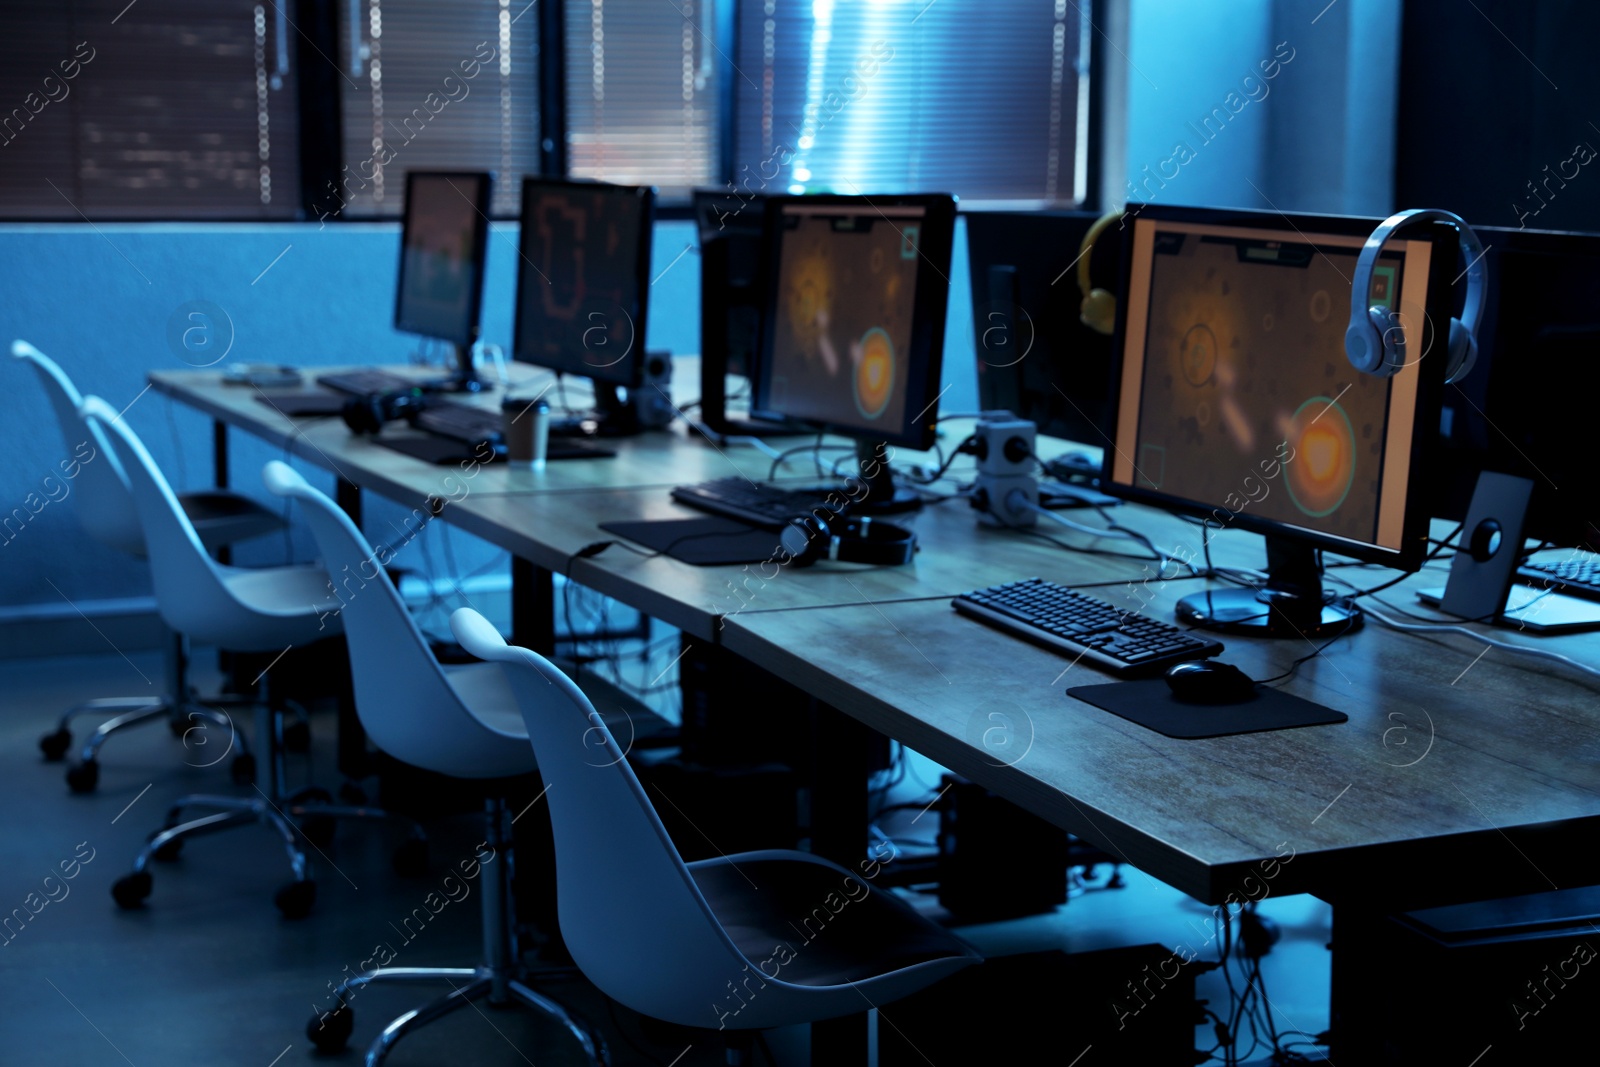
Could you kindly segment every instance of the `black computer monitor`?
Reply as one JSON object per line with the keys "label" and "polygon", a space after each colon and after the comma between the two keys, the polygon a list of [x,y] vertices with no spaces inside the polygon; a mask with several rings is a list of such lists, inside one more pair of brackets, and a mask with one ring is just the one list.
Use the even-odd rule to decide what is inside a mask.
{"label": "black computer monitor", "polygon": [[410,172],[407,176],[394,321],[397,330],[443,341],[452,346],[456,378],[444,386],[470,390],[480,387],[472,366],[471,347],[477,340],[484,279],[491,176],[486,172]]}
{"label": "black computer monitor", "polygon": [[766,224],[770,235],[765,280],[766,302],[752,413],[857,439],[861,468],[857,475],[869,483],[860,509],[894,510],[917,506],[916,493],[895,493],[888,474],[887,445],[927,450],[934,439],[955,215],[955,199],[947,195],[787,196],[768,199]]}
{"label": "black computer monitor", "polygon": [[1475,226],[1484,247],[1490,294],[1479,339],[1480,358],[1476,367],[1464,380],[1445,386],[1440,426],[1443,459],[1430,483],[1433,516],[1464,521],[1479,471],[1488,470],[1526,477],[1535,484],[1523,532],[1530,537],[1600,550],[1600,475],[1587,429],[1600,391],[1600,235]]}
{"label": "black computer monitor", "polygon": [[1356,372],[1344,354],[1344,340],[1358,255],[1376,220],[1130,205],[1124,238],[1124,296],[1118,314],[1112,445],[1105,451],[1104,490],[1266,535],[1269,579],[1265,588],[1199,593],[1180,602],[1179,618],[1194,625],[1289,637],[1335,633],[1359,621],[1359,608],[1323,595],[1317,548],[1407,571],[1422,565],[1429,526],[1423,482],[1440,408],[1456,236],[1449,227],[1412,230],[1412,236],[1392,241],[1374,270],[1371,303],[1396,310],[1411,352],[1425,353],[1388,380]]}
{"label": "black computer monitor", "polygon": [[[979,405],[984,410],[1007,410],[1036,424],[1040,433],[1103,447],[1110,429],[1109,396],[1113,339],[1082,324],[1076,262],[1084,236],[1099,216],[1093,213],[1060,211],[1032,212],[964,212],[970,269]],[[1090,258],[1092,278],[1102,288],[1115,291],[1120,279],[1120,244],[1114,232],[1106,234]]]}
{"label": "black computer monitor", "polygon": [[710,429],[721,434],[772,436],[797,432],[781,423],[728,416],[728,377],[745,378],[745,396],[753,395],[762,335],[763,285],[766,198],[760,194],[742,195],[725,190],[696,190],[693,195],[693,207],[699,241],[701,273],[700,306],[701,421]]}
{"label": "black computer monitor", "polygon": [[566,425],[564,429],[621,433],[637,430],[633,404],[625,404],[618,389],[637,390],[643,383],[654,200],[654,188],[527,177],[523,180],[513,353],[515,360],[593,379],[599,418]]}

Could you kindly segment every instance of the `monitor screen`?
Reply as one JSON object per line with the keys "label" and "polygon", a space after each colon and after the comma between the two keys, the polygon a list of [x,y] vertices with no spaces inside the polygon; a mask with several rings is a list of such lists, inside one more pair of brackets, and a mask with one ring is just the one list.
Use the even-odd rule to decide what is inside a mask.
{"label": "monitor screen", "polygon": [[513,353],[515,359],[562,372],[587,376],[598,382],[633,387],[642,381],[654,196],[652,188],[527,178],[523,181]]}
{"label": "monitor screen", "polygon": [[769,244],[764,333],[754,413],[783,418],[865,440],[929,448],[935,420],[954,223],[954,200],[948,196],[852,197],[775,197],[768,202]]}
{"label": "monitor screen", "polygon": [[1484,247],[1490,297],[1479,337],[1480,358],[1475,369],[1461,381],[1445,386],[1440,424],[1444,460],[1429,484],[1433,493],[1431,515],[1455,521],[1464,520],[1480,470],[1524,476],[1535,484],[1524,531],[1529,536],[1571,546],[1600,547],[1600,469],[1594,462],[1587,429],[1600,384],[1600,235],[1475,226]]}
{"label": "monitor screen", "polygon": [[[1420,480],[1419,425],[1424,396],[1437,405],[1437,383],[1425,384],[1424,366],[1442,367],[1443,347],[1432,362],[1416,357],[1391,379],[1356,372],[1344,353],[1352,281],[1370,220],[1145,208],[1131,222],[1125,240],[1127,279],[1122,311],[1114,447],[1106,452],[1110,491],[1149,500],[1271,535],[1289,534],[1321,546],[1392,566],[1415,566],[1425,535],[1425,515],[1413,503],[1412,482]],[[1371,305],[1395,309],[1413,352],[1425,353],[1448,314],[1428,313],[1434,242],[1426,236],[1393,240],[1373,271]]]}
{"label": "monitor screen", "polygon": [[[1003,409],[1035,423],[1040,433],[1104,448],[1110,429],[1108,406],[1113,340],[1081,323],[1076,261],[1084,237],[1099,215],[1085,212],[985,212],[964,213],[969,254],[979,405],[984,410]],[[1114,292],[1120,279],[1120,241],[1115,230],[1105,233],[1089,260],[1094,282]]]}
{"label": "monitor screen", "polygon": [[468,347],[477,339],[483,286],[491,176],[486,173],[411,172],[407,174],[395,320],[395,329]]}

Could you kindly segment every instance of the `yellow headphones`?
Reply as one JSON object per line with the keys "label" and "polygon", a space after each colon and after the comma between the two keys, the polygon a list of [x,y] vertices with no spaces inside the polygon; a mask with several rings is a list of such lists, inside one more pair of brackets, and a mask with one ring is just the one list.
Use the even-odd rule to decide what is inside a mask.
{"label": "yellow headphones", "polygon": [[1084,236],[1079,252],[1077,278],[1082,299],[1080,307],[1080,321],[1097,332],[1108,336],[1113,333],[1116,311],[1116,297],[1110,290],[1091,287],[1090,263],[1094,246],[1104,232],[1111,224],[1120,220],[1124,213],[1122,209],[1116,209],[1105,214],[1092,225]]}

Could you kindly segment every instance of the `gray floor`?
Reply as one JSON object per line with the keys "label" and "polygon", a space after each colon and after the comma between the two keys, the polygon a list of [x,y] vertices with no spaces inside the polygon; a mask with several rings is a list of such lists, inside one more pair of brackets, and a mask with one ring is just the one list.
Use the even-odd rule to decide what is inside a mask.
{"label": "gray floor", "polygon": [[[145,910],[119,912],[108,893],[173,798],[190,791],[249,792],[229,784],[225,760],[208,770],[185,764],[211,762],[218,750],[184,745],[158,725],[120,735],[105,746],[100,790],[89,797],[69,794],[60,765],[42,762],[35,742],[64,707],[95,696],[151,692],[145,680],[160,678],[156,654],[101,656],[0,662],[0,914],[39,909],[0,949],[0,1062],[10,1065],[132,1064],[138,1067],[360,1063],[356,1050],[334,1058],[317,1056],[303,1035],[306,1021],[347,967],[354,971],[381,941],[398,948],[397,964],[467,966],[479,958],[477,897],[448,905],[407,943],[397,929],[458,859],[471,855],[477,828],[470,818],[432,825],[434,872],[420,879],[400,879],[389,870],[393,836],[385,829],[343,827],[326,859],[316,858],[319,900],[309,919],[282,920],[270,895],[289,876],[281,848],[265,828],[250,828],[191,843],[177,862],[155,866],[155,888]],[[1133,870],[1125,890],[1086,892],[1054,915],[962,931],[990,954],[1053,947],[1080,949],[1144,942],[1196,943],[1211,911]],[[581,1063],[574,1045],[528,1013],[486,1008],[464,1010],[406,1040],[389,1062],[396,1066],[533,1064],[550,1067]],[[1265,968],[1279,1027],[1316,1033],[1327,1026],[1329,916],[1325,906],[1302,897],[1267,900],[1261,909],[1281,923],[1286,934]],[[721,1062],[705,1038],[676,1033],[653,1042],[641,1032],[638,1017],[619,1009],[615,1017],[582,978],[558,975],[542,988],[603,1027],[618,1065],[693,1067]],[[362,1048],[388,1020],[434,993],[431,987],[367,989],[357,996],[354,1049]],[[335,785],[329,718],[317,717],[314,756],[292,758],[291,784]],[[805,1063],[804,1032],[789,1031],[768,1038],[782,1067]],[[1200,993],[1220,1012],[1227,1001],[1219,973],[1203,976]],[[44,880],[76,857],[82,864],[71,881]]]}

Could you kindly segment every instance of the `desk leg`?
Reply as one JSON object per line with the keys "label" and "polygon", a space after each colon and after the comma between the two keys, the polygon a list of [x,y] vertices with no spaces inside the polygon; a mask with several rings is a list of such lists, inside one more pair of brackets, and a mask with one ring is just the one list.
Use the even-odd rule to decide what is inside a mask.
{"label": "desk leg", "polygon": [[860,722],[819,701],[814,703],[813,729],[814,743],[811,832],[811,851],[855,871],[866,855],[868,816],[868,750],[869,728]]}
{"label": "desk leg", "polygon": [[342,478],[337,478],[336,484],[335,502],[347,515],[359,530],[362,526],[362,499],[360,487]]}
{"label": "desk leg", "polygon": [[[868,804],[869,727],[820,701],[814,703],[814,750],[811,813],[811,851],[854,871],[858,870],[867,850]],[[859,1014],[811,1024],[812,1067],[867,1064],[868,1020],[865,1010]]]}
{"label": "desk leg", "polygon": [[546,656],[553,656],[555,645],[555,610],[553,573],[519,557],[512,556],[512,643],[535,651]]}
{"label": "desk leg", "polygon": [[[366,733],[354,708],[353,695],[348,699],[341,698],[338,709],[337,730],[337,767],[341,774],[352,780],[359,780],[376,772]],[[337,477],[335,487],[335,502],[347,515],[359,530],[362,526],[362,492],[358,485]]]}
{"label": "desk leg", "polygon": [[[214,484],[217,489],[227,489],[229,485],[229,445],[227,424],[219,419],[213,419],[213,450]],[[231,548],[225,544],[215,548],[215,558],[224,565],[231,564]]]}

